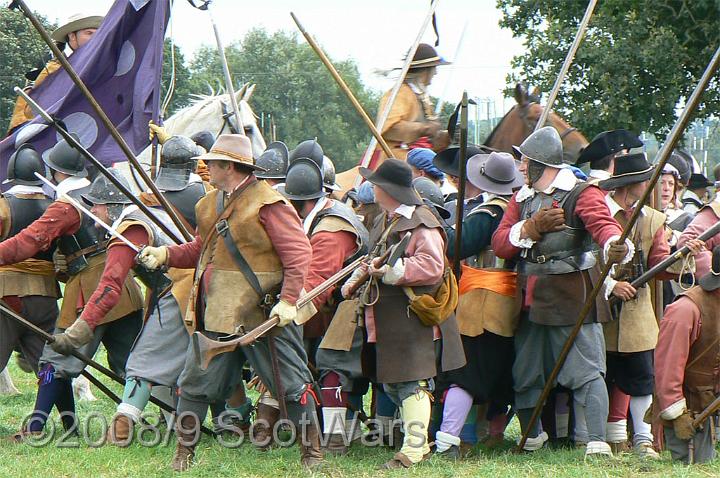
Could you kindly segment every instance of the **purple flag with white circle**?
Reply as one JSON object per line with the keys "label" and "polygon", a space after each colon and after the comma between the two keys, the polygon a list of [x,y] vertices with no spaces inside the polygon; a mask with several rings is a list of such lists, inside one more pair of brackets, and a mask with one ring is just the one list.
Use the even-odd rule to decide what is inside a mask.
{"label": "purple flag with white circle", "polygon": [[[148,123],[158,109],[160,98],[160,82],[162,67],[163,41],[169,14],[168,0],[116,0],[98,30],[88,43],[69,56],[68,60],[135,154],[148,147]],[[127,159],[80,90],[74,84],[65,70],[61,68],[29,93],[31,97],[54,117],[63,121],[70,132],[77,133],[82,144],[104,164],[108,166]],[[44,155],[61,137],[37,115],[33,120],[18,129],[0,143],[0,178],[5,179],[9,157],[22,143],[30,143]]]}

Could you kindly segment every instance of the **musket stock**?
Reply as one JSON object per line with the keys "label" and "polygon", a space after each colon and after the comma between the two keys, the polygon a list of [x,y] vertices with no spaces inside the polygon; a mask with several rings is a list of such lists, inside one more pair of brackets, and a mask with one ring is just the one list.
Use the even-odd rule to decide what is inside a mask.
{"label": "musket stock", "polygon": [[[198,359],[201,369],[206,370],[211,360],[217,355],[233,351],[239,346],[249,346],[269,331],[278,325],[279,321],[278,317],[271,317],[249,332],[239,337],[224,341],[210,339],[198,331],[194,332],[192,339],[195,354]],[[297,309],[303,307],[348,276],[364,263],[370,262],[373,258],[371,254],[366,254],[356,259],[299,299],[296,304]],[[382,262],[386,263],[389,258],[403,254],[411,237],[408,231],[398,244],[390,248],[380,257]],[[369,279],[369,275],[366,271],[356,283],[356,287],[351,288],[352,293],[347,295],[353,295],[360,286]]]}
{"label": "musket stock", "polygon": [[[631,285],[636,289],[643,286],[659,273],[665,270],[671,266],[676,262],[684,258],[691,252],[687,245],[686,245],[676,251],[632,281]],[[696,239],[706,241],[720,232],[720,221],[719,221],[699,235]],[[608,299],[611,305],[620,300],[617,297],[613,296]]]}

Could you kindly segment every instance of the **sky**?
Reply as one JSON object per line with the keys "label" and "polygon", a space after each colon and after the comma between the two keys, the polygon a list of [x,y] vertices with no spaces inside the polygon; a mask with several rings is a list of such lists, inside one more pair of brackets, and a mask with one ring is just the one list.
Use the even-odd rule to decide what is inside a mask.
{"label": "sky", "polygon": [[[391,89],[394,78],[378,75],[376,71],[401,67],[405,53],[415,39],[428,10],[429,0],[269,0],[262,2],[252,2],[237,0],[214,0],[210,8],[225,45],[242,38],[247,31],[259,26],[270,32],[281,30],[296,32],[297,28],[289,15],[293,10],[304,27],[333,59],[355,59],[365,84],[379,90]],[[465,88],[470,96],[490,103],[490,109],[500,116],[513,105],[512,99],[503,99],[502,93],[512,57],[525,51],[521,39],[513,38],[511,31],[498,27],[501,13],[496,7],[496,0],[440,0],[436,11],[440,38],[439,53],[454,64],[439,68],[430,90],[431,95],[456,103]],[[168,32],[188,58],[202,45],[216,45],[209,13],[193,9],[186,0],[175,0]],[[112,0],[27,0],[28,6],[60,24],[74,13],[103,14],[113,4]],[[434,44],[435,38],[431,25],[423,37],[424,42]]]}

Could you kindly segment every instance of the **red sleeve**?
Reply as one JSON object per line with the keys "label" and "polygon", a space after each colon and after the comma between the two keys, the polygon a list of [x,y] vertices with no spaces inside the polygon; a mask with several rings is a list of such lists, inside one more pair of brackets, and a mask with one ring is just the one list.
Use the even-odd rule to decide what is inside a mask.
{"label": "red sleeve", "polygon": [[[93,331],[101,320],[118,302],[121,296],[123,286],[130,270],[135,264],[136,252],[119,240],[112,240],[109,245],[103,273],[97,288],[91,296],[81,314],[80,319],[85,320]],[[146,230],[141,226],[131,226],[122,234],[133,243],[137,245],[147,244],[149,240]]]}
{"label": "red sleeve", "polygon": [[[647,257],[648,268],[652,268],[670,255],[670,247],[666,239],[664,227],[660,227],[653,238],[653,242]],[[662,271],[653,278],[656,280],[670,280],[677,279],[678,275],[670,273],[666,271]]]}
{"label": "red sleeve", "polygon": [[[718,221],[718,218],[711,207],[706,207],[700,210],[682,233],[678,239],[677,247],[682,248],[688,240],[697,237]],[[696,277],[701,277],[709,272],[711,267],[712,251],[715,246],[720,245],[720,233],[705,241],[707,250],[702,252],[695,257],[696,267]]]}
{"label": "red sleeve", "polygon": [[445,262],[444,254],[445,244],[438,228],[430,228],[419,226],[413,230],[405,253],[404,262],[405,269],[402,277],[395,285],[402,286],[421,286],[437,284],[443,277]]}
{"label": "red sleeve", "polygon": [[655,384],[658,403],[660,411],[665,410],[672,405],[684,399],[683,388],[685,367],[687,363],[691,347],[699,336],[701,324],[700,319],[700,312],[696,304],[689,298],[681,296],[677,301],[669,305],[665,310],[664,316],[660,323],[658,342],[654,353],[655,371]]}
{"label": "red sleeve", "polygon": [[64,235],[69,235],[74,233],[79,229],[81,222],[80,212],[68,203],[56,201],[49,205],[43,215],[16,235],[0,243],[0,264],[4,265],[17,263],[32,257],[39,252],[50,248],[54,240]]}
{"label": "red sleeve", "polygon": [[580,218],[593,239],[598,245],[602,248],[611,237],[616,235],[618,236],[622,234],[622,229],[618,223],[611,215],[605,199],[605,195],[602,190],[595,186],[589,186],[583,191],[579,195],[576,203],[575,212]]}
{"label": "red sleeve", "polygon": [[[312,261],[309,268],[305,285],[306,292],[309,292],[341,269],[346,258],[353,254],[357,249],[356,236],[348,231],[339,231],[333,232],[323,231],[312,235],[310,242],[312,249]],[[314,299],[313,303],[318,310],[327,302],[335,288],[333,287]]]}
{"label": "red sleeve", "polygon": [[509,239],[510,230],[516,223],[520,221],[520,205],[515,201],[516,193],[510,200],[499,225],[492,237],[491,243],[493,251],[497,257],[505,259],[513,259],[520,253],[521,249],[512,245]]}
{"label": "red sleeve", "polygon": [[168,246],[168,252],[167,265],[170,267],[185,269],[191,269],[196,268],[202,248],[202,238],[197,234],[192,241],[184,244]]}
{"label": "red sleeve", "polygon": [[281,298],[292,304],[296,302],[305,283],[312,257],[312,249],[307,237],[304,232],[299,218],[293,207],[282,202],[264,205],[259,212],[259,218],[270,238],[274,248],[280,259],[283,267],[283,283],[281,293]]}

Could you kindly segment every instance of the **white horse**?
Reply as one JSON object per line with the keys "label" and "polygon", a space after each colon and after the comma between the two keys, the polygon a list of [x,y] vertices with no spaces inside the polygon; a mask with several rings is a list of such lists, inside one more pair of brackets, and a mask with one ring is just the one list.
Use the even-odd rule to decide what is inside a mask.
{"label": "white horse", "polygon": [[[239,132],[229,95],[220,91],[216,94],[211,88],[210,95],[193,95],[193,100],[190,105],[175,113],[164,122],[164,127],[169,134],[189,136],[202,131],[210,131],[216,138],[221,134]],[[248,102],[256,86],[247,83],[234,94],[239,107],[242,124],[242,131],[251,141],[254,158],[259,157],[266,148],[266,144],[256,120],[257,118]],[[113,167],[120,169],[127,177],[135,190],[137,186],[128,162],[118,163]],[[138,155],[139,162],[149,171],[151,163],[152,148],[148,147]],[[138,174],[134,174],[138,183],[142,182]]]}
{"label": "white horse", "polygon": [[[164,122],[164,126],[169,134],[190,136],[201,131],[209,131],[216,137],[224,133],[239,132],[229,95],[221,92],[216,95],[212,90],[210,95],[193,95],[194,99],[191,104],[171,116]],[[242,132],[251,140],[254,156],[259,157],[266,148],[266,143],[257,124],[255,115],[248,102],[254,90],[255,85],[246,84],[235,94],[239,109],[242,123]],[[151,147],[141,153],[139,157],[143,163],[150,164]]]}

